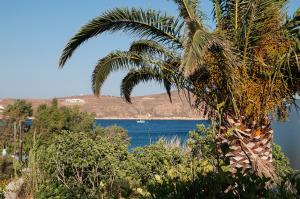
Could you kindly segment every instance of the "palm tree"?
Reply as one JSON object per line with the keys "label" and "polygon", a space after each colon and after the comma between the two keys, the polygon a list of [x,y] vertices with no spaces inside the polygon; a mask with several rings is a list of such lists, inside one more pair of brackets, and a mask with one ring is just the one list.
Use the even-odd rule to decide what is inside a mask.
{"label": "palm tree", "polygon": [[272,133],[269,116],[274,113],[283,118],[287,115],[286,103],[294,103],[293,95],[299,90],[300,74],[299,70],[300,42],[300,8],[293,17],[288,17],[284,11],[286,0],[213,0],[213,14],[216,25],[215,30],[211,31],[204,26],[202,14],[198,9],[198,0],[173,0],[178,6],[179,15],[175,17],[152,10],[118,8],[111,10],[92,20],[80,29],[69,41],[65,47],[60,58],[59,66],[63,67],[76,49],[87,40],[106,32],[124,31],[138,36],[139,40],[132,43],[128,51],[116,51],[99,60],[95,67],[92,78],[92,87],[95,95],[99,95],[103,83],[110,73],[122,69],[130,70],[121,83],[121,95],[130,103],[130,94],[134,86],[141,82],[152,80],[158,81],[164,85],[171,99],[170,90],[173,86],[180,90],[187,91],[196,97],[194,105],[199,108],[199,102],[205,102],[207,111],[212,119],[217,119],[219,133],[216,139],[221,145],[227,144],[231,150],[228,154],[233,171],[237,168],[251,168],[261,171],[264,175],[272,176],[271,170],[272,154]]}

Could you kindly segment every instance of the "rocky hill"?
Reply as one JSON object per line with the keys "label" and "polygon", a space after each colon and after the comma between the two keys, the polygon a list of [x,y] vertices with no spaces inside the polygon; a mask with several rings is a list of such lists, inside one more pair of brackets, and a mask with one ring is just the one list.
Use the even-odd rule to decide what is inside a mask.
{"label": "rocky hill", "polygon": [[[135,119],[139,118],[144,119],[204,119],[203,113],[192,108],[188,102],[183,94],[178,95],[178,92],[172,92],[172,104],[166,94],[159,94],[144,96],[132,97],[132,104],[125,102],[122,98],[113,96],[103,96],[97,97],[90,95],[65,97],[57,98],[60,106],[78,106],[81,110],[95,113],[97,118],[110,119]],[[52,99],[25,99],[32,104],[35,110],[40,104],[50,104]],[[0,99],[0,105],[5,106],[14,102],[16,99]]]}

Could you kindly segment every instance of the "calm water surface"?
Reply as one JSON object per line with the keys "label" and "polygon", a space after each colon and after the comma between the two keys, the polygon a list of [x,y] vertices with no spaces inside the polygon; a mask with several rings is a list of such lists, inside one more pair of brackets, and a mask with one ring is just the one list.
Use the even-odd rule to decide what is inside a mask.
{"label": "calm water surface", "polygon": [[[300,170],[300,110],[297,111],[294,106],[291,106],[291,111],[288,120],[284,122],[274,121],[273,120],[272,126],[274,130],[274,139],[275,143],[280,144],[282,148],[285,153],[289,158],[291,164],[294,169],[296,169]],[[300,106],[300,100],[297,100],[297,105]]]}
{"label": "calm water surface", "polygon": [[[130,148],[147,145],[151,143],[156,142],[159,138],[163,137],[167,139],[171,139],[176,136],[183,141],[187,140],[188,132],[196,129],[196,124],[204,124],[208,126],[210,121],[202,120],[146,120],[145,123],[137,123],[136,120],[96,120],[97,125],[104,126],[117,125],[122,127],[128,131],[128,134],[131,140],[131,144]],[[300,111],[298,115],[296,110],[292,109],[288,121],[285,122],[273,121],[272,126],[274,130],[274,140],[277,144],[281,145],[283,150],[290,160],[291,164],[294,169],[300,169]],[[298,104],[300,107],[300,100],[298,100]]]}
{"label": "calm water surface", "polygon": [[161,138],[165,138],[165,139],[169,140],[175,137],[175,136],[179,138],[184,142],[187,138],[189,131],[196,129],[197,124],[202,124],[209,125],[209,121],[205,120],[146,120],[145,123],[137,123],[136,120],[103,120],[99,119],[101,120],[96,120],[97,125],[105,127],[113,125],[117,125],[122,127],[128,131],[128,134],[131,140],[131,144],[130,148],[135,148],[135,147],[147,145],[155,142]]}

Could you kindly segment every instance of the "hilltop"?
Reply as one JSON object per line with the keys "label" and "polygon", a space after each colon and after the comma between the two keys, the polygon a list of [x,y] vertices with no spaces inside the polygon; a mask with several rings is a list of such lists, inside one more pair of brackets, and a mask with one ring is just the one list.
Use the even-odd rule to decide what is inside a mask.
{"label": "hilltop", "polygon": [[[80,110],[85,111],[92,113],[95,113],[97,118],[106,119],[135,119],[139,118],[146,119],[204,119],[203,113],[192,108],[188,102],[183,94],[178,95],[178,92],[172,92],[172,104],[166,94],[158,94],[143,96],[132,97],[132,104],[125,102],[121,97],[111,96],[104,96],[96,97],[92,95],[74,96],[57,98],[59,106],[77,106]],[[25,99],[32,104],[35,111],[40,104],[50,104],[52,99]],[[16,100],[14,99],[0,99],[0,105],[7,106],[5,105],[11,104]]]}

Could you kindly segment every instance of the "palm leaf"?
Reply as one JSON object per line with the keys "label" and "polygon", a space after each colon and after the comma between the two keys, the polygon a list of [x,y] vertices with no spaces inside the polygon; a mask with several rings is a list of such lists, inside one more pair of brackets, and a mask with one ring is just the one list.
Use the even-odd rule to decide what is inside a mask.
{"label": "palm leaf", "polygon": [[231,43],[227,39],[224,35],[211,33],[201,30],[197,30],[192,40],[193,40],[190,49],[187,50],[185,55],[182,60],[182,67],[185,76],[189,76],[202,67],[206,66],[209,61],[208,54],[211,54],[224,60],[226,60],[227,66],[230,67],[238,66],[239,61],[237,55],[234,51]]}
{"label": "palm leaf", "polygon": [[199,20],[199,15],[200,17],[201,13],[199,13],[197,8],[198,4],[198,0],[172,0],[178,5],[179,13],[180,11],[180,16],[183,17],[186,22],[189,21],[193,21],[197,22],[199,26],[202,26],[202,24]]}
{"label": "palm leaf", "polygon": [[[196,0],[173,0],[178,6],[180,12],[180,16],[182,16],[185,22],[185,26],[183,44],[183,52],[182,59],[183,59],[182,63],[181,68],[186,71],[185,68],[191,68],[189,67],[195,68],[195,66],[188,66],[187,64],[187,60],[191,60],[191,56],[196,54],[193,51],[193,43],[195,43],[194,39],[196,33],[202,31],[200,32],[206,33],[208,32],[206,28],[203,26],[201,18],[201,14],[197,11],[198,1]],[[196,59],[192,59],[194,60],[198,59],[194,57]]]}
{"label": "palm leaf", "polygon": [[95,68],[92,75],[92,89],[94,93],[94,94],[98,96],[100,94],[100,90],[104,82],[110,73],[118,70],[127,69],[135,67],[139,67],[145,63],[146,62],[147,62],[146,58],[144,57],[139,54],[132,52],[117,51],[109,54],[105,57],[99,60],[95,67]]}
{"label": "palm leaf", "polygon": [[157,55],[163,56],[163,55],[171,58],[172,57],[176,57],[175,53],[171,51],[164,46],[162,45],[158,42],[151,40],[137,40],[139,41],[134,41],[131,45],[129,49],[129,51],[133,52],[142,53],[146,53],[146,54],[154,56]]}
{"label": "palm leaf", "polygon": [[298,8],[294,14],[294,16],[290,19],[288,19],[286,23],[283,27],[287,29],[288,30],[290,35],[292,35],[299,40],[300,40],[300,8]]}
{"label": "palm leaf", "polygon": [[180,38],[178,30],[179,23],[174,24],[178,26],[174,26],[173,22],[176,21],[174,18],[153,10],[131,9],[123,8],[125,9],[117,8],[103,14],[102,16],[95,18],[81,28],[69,41],[63,50],[61,57],[60,56],[59,66],[63,67],[66,62],[72,55],[75,50],[84,42],[93,37],[97,36],[102,33],[108,31],[112,32],[119,31],[125,31],[136,34],[141,37],[149,37],[150,39],[154,39],[158,41],[175,43],[180,46],[181,45]]}
{"label": "palm leaf", "polygon": [[163,74],[156,68],[148,67],[143,67],[139,69],[134,69],[130,70],[128,74],[123,78],[121,85],[121,95],[127,102],[131,103],[131,99],[130,96],[132,91],[135,86],[142,82],[147,82],[153,80],[157,82],[162,83],[164,80]]}
{"label": "palm leaf", "polygon": [[221,23],[222,17],[222,13],[221,0],[212,0],[213,6],[213,15],[217,25],[218,27]]}

